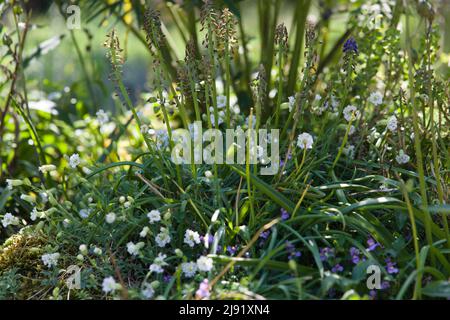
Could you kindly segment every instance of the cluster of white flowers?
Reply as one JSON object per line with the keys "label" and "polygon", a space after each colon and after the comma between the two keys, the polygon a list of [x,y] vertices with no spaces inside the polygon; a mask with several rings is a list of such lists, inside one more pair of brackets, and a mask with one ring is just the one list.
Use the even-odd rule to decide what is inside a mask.
{"label": "cluster of white flowers", "polygon": [[391,132],[395,132],[397,130],[397,126],[398,124],[397,119],[395,115],[389,117],[387,123],[387,129],[391,131]]}
{"label": "cluster of white flowers", "polygon": [[169,242],[170,244],[171,239],[169,231],[167,228],[161,227],[160,230],[160,234],[159,232],[155,238],[155,240],[156,242],[159,247],[165,247]]}
{"label": "cluster of white flowers", "polygon": [[145,245],[144,242],[139,242],[136,244],[135,244],[132,242],[128,242],[127,245],[127,249],[128,253],[132,255],[133,256],[137,256],[140,252],[140,251],[144,246]]}
{"label": "cluster of white flowers", "polygon": [[345,109],[344,107],[343,113],[345,120],[349,122],[357,119],[360,117],[360,113],[355,106],[351,105],[348,105]]}
{"label": "cluster of white flowers", "polygon": [[58,260],[60,258],[60,254],[57,252],[55,253],[41,255],[41,259],[43,263],[43,264],[49,268],[54,267],[52,266],[57,266]]}
{"label": "cluster of white flowers", "polygon": [[102,126],[108,123],[109,121],[109,117],[107,113],[102,109],[98,109],[100,110],[96,113],[98,123]]}
{"label": "cluster of white flowers", "polygon": [[396,157],[396,161],[400,164],[405,164],[409,162],[410,161],[410,157],[401,149]]}
{"label": "cluster of white flowers", "polygon": [[383,102],[383,97],[381,93],[377,91],[371,93],[368,99],[369,102],[376,106],[378,106],[382,104]]}
{"label": "cluster of white flowers", "polygon": [[163,267],[167,265],[168,264],[164,261],[167,257],[167,255],[161,253],[160,252],[156,258],[155,258],[153,262],[150,266],[149,268],[150,272],[161,273],[165,272],[164,271]]}
{"label": "cluster of white flowers", "polygon": [[76,168],[79,164],[80,166],[81,160],[79,154],[75,153],[76,154],[72,154],[69,159],[69,166],[72,168]]}
{"label": "cluster of white flowers", "polygon": [[102,290],[106,293],[112,293],[116,291],[116,290],[120,288],[120,284],[117,283],[114,278],[110,276],[111,277],[104,278],[103,282],[102,283]]}
{"label": "cluster of white flowers", "polygon": [[187,230],[186,230],[184,238],[184,243],[188,244],[190,247],[194,247],[195,245],[200,243],[200,237],[199,233],[189,229]]}
{"label": "cluster of white flowers", "polygon": [[194,262],[186,262],[181,264],[182,271],[187,278],[189,278],[193,277],[196,273],[198,268],[196,263]]}
{"label": "cluster of white flowers", "polygon": [[6,213],[3,218],[2,220],[2,224],[5,228],[9,226],[10,225],[18,225],[20,221],[19,218],[14,216],[10,213]]}
{"label": "cluster of white flowers", "polygon": [[198,270],[206,272],[209,272],[213,267],[213,261],[211,258],[204,256],[202,256],[197,259],[197,264]]}
{"label": "cluster of white flowers", "polygon": [[161,215],[160,211],[156,210],[151,210],[147,215],[148,218],[151,224],[153,224],[155,222],[159,222],[161,219]]}
{"label": "cluster of white flowers", "polygon": [[313,138],[310,134],[306,133],[303,133],[299,135],[297,139],[297,146],[301,149],[312,149],[313,142]]}
{"label": "cluster of white flowers", "polygon": [[106,222],[109,224],[111,224],[115,222],[116,218],[116,214],[113,212],[109,212],[111,213],[108,213],[105,217]]}

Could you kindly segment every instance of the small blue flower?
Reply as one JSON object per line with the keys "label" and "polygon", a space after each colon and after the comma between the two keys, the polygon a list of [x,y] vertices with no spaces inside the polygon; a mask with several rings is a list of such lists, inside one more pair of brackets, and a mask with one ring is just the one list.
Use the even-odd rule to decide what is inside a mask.
{"label": "small blue flower", "polygon": [[334,256],[334,249],[327,247],[323,247],[325,248],[321,248],[320,253],[320,257],[321,261],[325,261],[329,259],[329,258]]}
{"label": "small blue flower", "polygon": [[342,272],[344,269],[342,265],[338,264],[337,264],[330,270],[334,273]]}
{"label": "small blue flower", "polygon": [[379,245],[379,243],[375,241],[372,237],[369,237],[367,241],[368,248],[366,250],[370,252],[371,251],[375,250]]}
{"label": "small blue flower", "polygon": [[352,37],[350,37],[344,44],[343,48],[343,52],[345,53],[349,53],[353,52],[357,54],[358,52],[358,46],[354,38]]}
{"label": "small blue flower", "polygon": [[360,252],[357,248],[353,247],[351,247],[350,250],[350,254],[352,258],[352,262],[355,264],[358,264],[361,260],[359,256]]}
{"label": "small blue flower", "polygon": [[227,251],[230,255],[234,255],[237,251],[237,247],[235,246],[227,246]]}
{"label": "small blue flower", "polygon": [[283,208],[281,210],[281,219],[284,221],[288,220],[290,217],[289,213]]}
{"label": "small blue flower", "polygon": [[268,238],[270,234],[270,230],[266,230],[268,231],[265,231],[260,234],[260,238],[265,239],[267,239]]}
{"label": "small blue flower", "polygon": [[290,242],[288,241],[286,241],[286,248],[289,254],[288,257],[289,260],[291,260],[295,258],[297,258],[301,256],[301,252],[296,250],[295,246]]}
{"label": "small blue flower", "polygon": [[390,257],[385,260],[386,264],[386,271],[390,274],[394,274],[399,272],[399,270],[400,269],[396,268],[396,263],[391,261]]}

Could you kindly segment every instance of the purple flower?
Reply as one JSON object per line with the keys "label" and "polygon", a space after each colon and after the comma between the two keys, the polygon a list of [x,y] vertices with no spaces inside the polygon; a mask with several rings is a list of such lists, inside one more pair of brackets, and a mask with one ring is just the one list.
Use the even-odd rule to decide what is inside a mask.
{"label": "purple flower", "polygon": [[344,269],[342,265],[338,264],[337,264],[330,270],[334,273],[342,272]]}
{"label": "purple flower", "polygon": [[301,252],[296,250],[295,246],[290,242],[288,241],[286,241],[286,248],[289,254],[288,255],[288,259],[291,260],[295,258],[297,258],[301,256]]}
{"label": "purple flower", "polygon": [[369,293],[369,295],[372,300],[376,299],[377,294],[376,290],[370,290]]}
{"label": "purple flower", "polygon": [[399,272],[399,270],[400,269],[396,268],[396,263],[391,261],[390,257],[385,260],[386,264],[386,269],[389,274],[394,274]]}
{"label": "purple flower", "polygon": [[207,298],[210,296],[210,290],[209,283],[208,279],[204,279],[202,282],[201,284],[200,282],[199,288],[196,292],[196,296],[200,299]]}
{"label": "purple flower", "polygon": [[284,221],[288,220],[290,217],[289,213],[283,208],[281,208],[281,219]]}
{"label": "purple flower", "polygon": [[325,248],[321,248],[320,253],[320,257],[321,261],[325,261],[329,258],[334,256],[334,249],[327,247],[323,247]]}
{"label": "purple flower", "polygon": [[359,256],[360,252],[357,248],[353,247],[351,247],[350,250],[350,254],[352,258],[352,262],[355,264],[358,264],[361,260]]}
{"label": "purple flower", "polygon": [[352,37],[350,37],[344,44],[343,48],[343,52],[346,53],[350,53],[352,52],[357,54],[358,52],[358,46],[354,38]]}
{"label": "purple flower", "polygon": [[235,246],[227,246],[227,251],[230,255],[234,255],[237,251],[237,247]]}
{"label": "purple flower", "polygon": [[372,237],[369,237],[367,241],[368,248],[366,250],[370,252],[371,251],[375,250],[379,245],[379,243],[375,241]]}
{"label": "purple flower", "polygon": [[265,239],[267,239],[268,238],[270,234],[270,230],[266,230],[268,231],[265,231],[260,234],[260,238]]}
{"label": "purple flower", "polygon": [[163,280],[166,284],[167,283],[171,281],[172,277],[171,275],[167,274],[168,275],[164,275]]}
{"label": "purple flower", "polygon": [[286,159],[287,160],[280,160],[280,165],[281,169],[285,164],[285,161],[290,160],[292,157],[293,156],[289,153]]}
{"label": "purple flower", "polygon": [[389,289],[390,287],[390,283],[387,281],[383,281],[381,284],[381,289],[384,290]]}

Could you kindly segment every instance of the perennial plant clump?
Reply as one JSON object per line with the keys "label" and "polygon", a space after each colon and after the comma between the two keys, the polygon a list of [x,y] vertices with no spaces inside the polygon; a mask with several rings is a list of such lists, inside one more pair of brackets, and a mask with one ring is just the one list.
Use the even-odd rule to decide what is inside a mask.
{"label": "perennial plant clump", "polygon": [[[83,28],[69,28],[67,6],[56,0],[47,13],[35,14],[29,1],[0,1],[0,84],[0,298],[67,299],[255,299],[450,299],[449,167],[450,163],[450,44],[442,31],[450,17],[450,4],[438,0],[298,1],[148,1],[146,7],[138,1],[79,1],[74,2],[81,8]],[[38,26],[60,12],[64,26],[32,50],[43,34]],[[67,284],[70,267],[79,271],[80,287],[72,290]],[[53,73],[65,49],[73,59]]]}

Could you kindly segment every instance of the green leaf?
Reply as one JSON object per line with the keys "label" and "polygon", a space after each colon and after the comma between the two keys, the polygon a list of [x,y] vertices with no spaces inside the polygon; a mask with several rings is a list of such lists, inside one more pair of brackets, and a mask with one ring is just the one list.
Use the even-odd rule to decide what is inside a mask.
{"label": "green leaf", "polygon": [[450,282],[448,281],[434,281],[430,283],[429,283],[426,287],[422,289],[422,294],[431,297],[433,297],[450,298]]}

